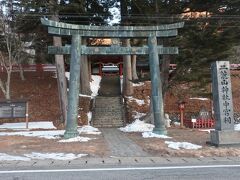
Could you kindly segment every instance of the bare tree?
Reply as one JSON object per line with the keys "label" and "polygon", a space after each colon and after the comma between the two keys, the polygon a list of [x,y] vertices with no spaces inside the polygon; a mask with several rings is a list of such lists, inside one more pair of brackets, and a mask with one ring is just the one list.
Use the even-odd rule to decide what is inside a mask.
{"label": "bare tree", "polygon": [[6,79],[5,79],[2,77],[0,77],[0,87],[6,99],[10,99],[10,85],[11,79],[12,67],[15,62],[16,57],[18,54],[16,50],[16,45],[20,43],[17,43],[17,39],[14,33],[12,33],[12,29],[9,24],[7,19],[4,17],[3,13],[1,13],[0,20],[1,40],[0,59],[0,64],[4,69],[7,75]]}

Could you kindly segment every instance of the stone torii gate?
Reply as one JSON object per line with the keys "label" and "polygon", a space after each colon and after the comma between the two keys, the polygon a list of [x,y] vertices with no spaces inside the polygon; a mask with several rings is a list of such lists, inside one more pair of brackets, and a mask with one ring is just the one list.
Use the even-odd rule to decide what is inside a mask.
{"label": "stone torii gate", "polygon": [[[157,134],[167,134],[165,126],[163,109],[162,86],[160,75],[159,62],[159,54],[178,54],[178,47],[165,47],[157,45],[157,37],[170,37],[177,36],[178,32],[178,28],[182,28],[185,24],[183,22],[171,24],[155,26],[91,26],[70,24],[47,20],[42,18],[41,21],[43,25],[48,26],[48,33],[60,36],[71,36],[72,40],[71,45],[61,47],[49,46],[48,49],[49,54],[71,54],[70,71],[70,76],[68,100],[67,118],[67,122],[64,135],[65,138],[70,138],[78,136],[77,125],[80,80],[80,68],[81,55],[140,55],[149,54],[149,60],[151,79],[151,88],[154,123],[155,127],[152,131]],[[124,47],[117,45],[109,47],[89,47],[82,44],[82,37],[93,38],[148,38],[148,46],[138,47]]]}

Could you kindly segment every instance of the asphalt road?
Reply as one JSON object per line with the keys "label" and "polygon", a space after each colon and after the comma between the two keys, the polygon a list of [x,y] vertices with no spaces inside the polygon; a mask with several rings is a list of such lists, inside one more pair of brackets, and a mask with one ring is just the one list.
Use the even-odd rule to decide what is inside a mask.
{"label": "asphalt road", "polygon": [[6,170],[0,170],[0,180],[64,180],[125,180],[158,180],[162,179],[166,180],[170,179],[173,180],[177,179],[192,180],[198,179],[205,180],[219,180],[223,179],[234,180],[240,179],[240,164],[226,164],[228,165],[220,164],[215,165],[210,165],[180,166],[148,166],[124,167],[120,166],[93,168],[78,168],[80,169],[68,167],[67,169],[63,169],[59,168],[49,169],[46,167],[42,169],[38,168],[20,170],[16,170],[13,168]]}

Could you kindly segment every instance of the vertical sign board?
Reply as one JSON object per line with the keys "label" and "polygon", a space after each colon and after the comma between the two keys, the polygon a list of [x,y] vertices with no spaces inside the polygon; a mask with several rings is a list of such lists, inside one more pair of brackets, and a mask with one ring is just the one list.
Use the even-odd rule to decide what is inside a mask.
{"label": "vertical sign board", "polygon": [[230,66],[228,61],[216,61],[212,66],[212,84],[214,108],[214,112],[216,120],[216,125],[215,129],[220,131],[223,130],[233,130],[234,128],[233,110],[232,95],[231,83],[230,70]]}

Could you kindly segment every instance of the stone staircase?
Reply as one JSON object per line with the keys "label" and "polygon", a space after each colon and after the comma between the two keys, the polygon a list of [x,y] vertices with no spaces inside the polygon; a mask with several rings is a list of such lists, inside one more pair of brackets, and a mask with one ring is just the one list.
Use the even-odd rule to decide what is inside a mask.
{"label": "stone staircase", "polygon": [[112,97],[106,96],[97,96],[95,100],[93,111],[93,115],[92,119],[93,119],[92,125],[95,127],[99,128],[108,127],[120,127],[124,126],[124,119],[123,115],[124,113],[124,109],[122,104],[122,100],[121,96],[116,96]]}

